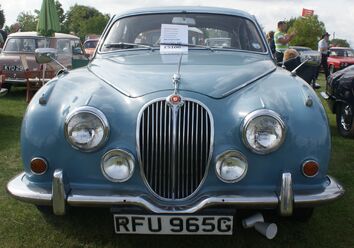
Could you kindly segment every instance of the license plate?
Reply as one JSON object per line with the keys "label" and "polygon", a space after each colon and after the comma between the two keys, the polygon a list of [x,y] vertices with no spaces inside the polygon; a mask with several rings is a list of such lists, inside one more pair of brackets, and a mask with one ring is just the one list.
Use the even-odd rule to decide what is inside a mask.
{"label": "license plate", "polygon": [[233,231],[233,216],[198,216],[194,215],[188,216],[160,215],[132,215],[114,214],[114,226],[116,234],[155,234],[178,235],[232,235]]}
{"label": "license plate", "polygon": [[6,71],[15,71],[13,72],[20,71],[24,71],[24,70],[23,66],[13,65],[3,65],[3,70]]}

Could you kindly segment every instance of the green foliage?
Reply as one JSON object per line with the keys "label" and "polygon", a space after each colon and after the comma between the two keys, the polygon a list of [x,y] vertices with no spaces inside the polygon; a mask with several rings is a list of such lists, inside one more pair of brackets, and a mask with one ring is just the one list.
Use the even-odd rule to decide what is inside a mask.
{"label": "green foliage", "polygon": [[87,34],[100,34],[103,30],[107,23],[109,19],[109,15],[104,15],[96,9],[91,7],[80,5],[74,4],[66,14],[66,20],[65,25],[68,31],[73,32],[83,40]]}
{"label": "green foliage", "polygon": [[55,1],[55,5],[57,10],[59,20],[61,29],[61,32],[68,33],[68,29],[67,31],[65,23],[66,15],[63,8],[61,3],[59,1]]}
{"label": "green foliage", "polygon": [[1,10],[1,4],[0,7],[0,29],[2,29],[6,19],[5,18],[4,12],[2,8]]}
{"label": "green foliage", "polygon": [[316,14],[315,16],[307,17],[299,17],[294,20],[290,18],[291,22],[289,24],[289,30],[288,30],[290,33],[295,31],[296,35],[292,41],[291,41],[290,45],[294,45],[303,46],[309,47],[313,49],[317,49],[318,42],[321,36],[325,31],[325,26],[323,22],[319,21],[318,17]]}
{"label": "green foliage", "polygon": [[350,47],[350,45],[348,41],[344,39],[333,39],[329,42],[334,46],[343,47]]}
{"label": "green foliage", "polygon": [[36,15],[33,15],[30,11],[28,12],[22,12],[18,15],[17,20],[17,21],[20,25],[21,29],[21,31],[35,31],[37,25],[38,19]]}

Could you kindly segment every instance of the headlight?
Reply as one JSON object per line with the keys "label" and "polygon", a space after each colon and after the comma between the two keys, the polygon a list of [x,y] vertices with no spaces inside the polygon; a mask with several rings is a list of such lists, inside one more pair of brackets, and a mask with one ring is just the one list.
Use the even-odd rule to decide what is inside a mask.
{"label": "headlight", "polygon": [[109,125],[107,120],[104,114],[99,110],[95,108],[87,106],[85,106],[77,109],[68,115],[65,122],[65,134],[66,138],[71,145],[75,148],[85,152],[89,152],[95,150],[99,148],[104,144],[108,137],[109,131]]}
{"label": "headlight", "polygon": [[273,111],[269,110],[261,109],[263,110],[257,110],[247,115],[244,121],[243,126],[242,135],[244,144],[250,149],[254,152],[258,154],[267,154],[276,150],[281,146],[284,141],[286,129],[284,123],[278,114]]}
{"label": "headlight", "polygon": [[134,160],[131,154],[122,150],[116,149],[108,152],[104,155],[101,161],[101,167],[103,175],[109,180],[113,182],[124,182],[128,180],[132,175],[134,170]]}
{"label": "headlight", "polygon": [[239,181],[246,175],[248,167],[248,164],[246,159],[240,152],[236,151],[227,151],[218,157],[216,165],[216,173],[220,180],[227,183],[234,183]]}

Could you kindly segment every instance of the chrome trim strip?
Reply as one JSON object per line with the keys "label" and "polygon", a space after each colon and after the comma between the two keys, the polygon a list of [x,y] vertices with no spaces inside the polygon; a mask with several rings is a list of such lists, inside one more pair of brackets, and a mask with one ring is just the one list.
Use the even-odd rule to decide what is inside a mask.
{"label": "chrome trim strip", "polygon": [[52,199],[53,213],[56,215],[65,215],[66,209],[66,195],[64,183],[64,178],[63,171],[60,169],[56,169],[53,174],[52,189]]}
{"label": "chrome trim strip", "polygon": [[280,214],[283,216],[291,216],[293,212],[294,199],[293,188],[292,177],[291,173],[283,173],[282,176],[282,180],[279,198],[279,206]]}
{"label": "chrome trim strip", "polygon": [[[117,205],[140,206],[154,213],[194,213],[206,207],[218,205],[222,206],[229,205],[234,207],[271,208],[276,208],[279,204],[279,198],[276,193],[268,192],[259,192],[256,194],[241,195],[236,193],[232,195],[220,192],[216,195],[211,194],[204,197],[197,199],[188,205],[169,205],[163,202],[159,201],[149,195],[138,193],[135,195],[131,193],[118,192],[110,190],[84,190],[72,189],[67,196],[67,204],[71,206],[110,206]],[[50,190],[36,186],[28,182],[25,176],[25,173],[21,173],[14,178],[8,183],[6,188],[8,193],[13,197],[19,200],[39,205],[51,205],[52,194]],[[303,190],[294,192],[294,207],[312,207],[331,202],[343,196],[345,191],[341,185],[333,178],[328,175],[328,185],[322,190]]]}
{"label": "chrome trim strip", "polygon": [[18,200],[39,205],[52,205],[52,192],[51,188],[46,188],[39,185],[35,185],[31,183],[29,183],[26,177],[26,173],[24,172],[17,175],[8,182],[6,187],[6,191],[13,197]]}
{"label": "chrome trim strip", "polygon": [[[106,117],[103,112],[96,108],[89,106],[82,106],[75,109],[68,114],[65,119],[64,126],[64,134],[67,141],[74,149],[84,152],[90,152],[95,151],[102,147],[106,142],[108,139],[110,131],[110,128],[109,123]],[[68,125],[70,121],[75,115],[79,114],[82,113],[88,113],[92,114],[98,118],[101,122],[103,126],[104,130],[104,136],[100,143],[95,147],[89,149],[85,149],[78,147],[71,143],[67,132]]]}
{"label": "chrome trim strip", "polygon": [[[265,155],[275,151],[281,147],[281,146],[284,142],[286,137],[287,129],[285,124],[281,118],[279,114],[272,110],[268,109],[258,109],[247,114],[242,123],[242,125],[240,125],[240,129],[242,138],[242,140],[245,146],[253,152],[260,155]],[[275,148],[269,149],[266,151],[260,151],[256,150],[252,147],[251,147],[247,141],[246,134],[247,128],[251,121],[260,116],[268,116],[272,117],[277,120],[280,124],[282,128],[283,134],[279,143]]]}
{"label": "chrome trim strip", "polygon": [[[158,199],[166,201],[181,201],[189,199],[195,195],[200,189],[207,177],[212,157],[214,145],[214,121],[212,113],[206,105],[198,100],[190,98],[184,98],[183,96],[183,101],[189,101],[189,103],[196,103],[203,107],[209,115],[210,123],[210,142],[209,151],[210,151],[205,171],[204,176],[199,185],[194,191],[194,192],[185,198],[175,199],[164,198],[157,194],[156,194],[147,181],[147,177],[144,173],[144,169],[142,165],[140,142],[140,123],[144,112],[146,108],[147,108],[154,103],[160,101],[166,101],[166,98],[157,98],[143,105],[138,114],[136,128],[136,144],[138,160],[140,167],[140,173],[143,181],[145,185],[152,194]],[[206,139],[209,139],[209,135],[207,135]],[[187,129],[187,137],[189,135]],[[187,126],[189,125],[189,120],[188,121]],[[208,123],[206,128],[208,130]],[[172,131],[170,130],[167,132],[169,133]],[[187,158],[188,160],[188,154],[186,154]],[[188,190],[186,186],[186,191]],[[167,138],[170,139],[170,136]],[[167,101],[166,104],[167,107]],[[188,118],[189,119],[189,115]]]}

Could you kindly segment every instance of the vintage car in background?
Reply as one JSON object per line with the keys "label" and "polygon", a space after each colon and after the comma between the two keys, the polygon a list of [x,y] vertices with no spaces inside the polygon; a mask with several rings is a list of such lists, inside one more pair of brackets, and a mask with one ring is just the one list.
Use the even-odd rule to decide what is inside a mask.
{"label": "vintage car in background", "polygon": [[[322,87],[317,83],[316,82],[318,74],[318,68],[320,64],[321,60],[321,54],[317,51],[311,49],[311,48],[300,46],[291,46],[288,48],[293,49],[295,49],[298,53],[299,54],[298,58],[291,59],[290,61],[284,61],[284,65],[285,69],[291,71],[300,66],[297,71],[297,75],[303,79],[308,83],[315,89]],[[302,67],[299,65],[303,63]]]}
{"label": "vintage car in background", "polygon": [[86,55],[90,58],[93,56],[95,50],[98,43],[99,39],[89,39],[85,41],[83,45],[85,50]]}
{"label": "vintage car in background", "polygon": [[327,61],[330,73],[333,73],[337,71],[345,68],[351,65],[354,65],[354,50],[350,48],[346,47],[331,47],[330,50],[329,56]]}
{"label": "vintage car in background", "polygon": [[302,61],[308,60],[307,64],[314,64],[312,65],[317,66],[320,64],[321,60],[321,53],[308,47],[300,46],[290,46],[290,48],[294,49],[299,52],[301,58],[301,62]]}
{"label": "vintage car in background", "polygon": [[[44,48],[49,47],[58,49],[57,59],[61,64],[70,69],[79,67],[87,64],[88,60],[86,57],[80,41],[78,37],[69,34],[55,33],[54,37],[46,37],[38,35],[37,32],[18,32],[9,35],[0,56],[0,69],[5,76],[5,81],[2,86],[9,89],[12,86],[26,86],[26,81],[25,70],[34,71],[38,71],[43,69],[43,65],[41,65],[36,62],[34,53],[36,48]],[[46,77],[52,77],[62,68],[55,63],[46,64]]]}
{"label": "vintage car in background", "polygon": [[[200,7],[167,7],[132,10],[112,17],[107,25],[93,59],[87,67],[63,73],[42,87],[32,100],[24,117],[21,134],[21,147],[24,170],[7,184],[7,192],[18,200],[35,204],[42,210],[50,208],[55,215],[65,215],[67,207],[91,206],[111,208],[117,233],[179,234],[232,234],[237,209],[246,208],[253,211],[273,209],[283,216],[310,216],[314,207],[334,201],[344,194],[341,184],[327,174],[331,148],[330,132],[325,111],[316,94],[306,82],[275,64],[261,28],[254,17],[244,12],[232,9]],[[207,38],[230,38],[230,47],[206,46],[203,39],[194,39],[196,43],[189,43],[189,27],[201,30]],[[150,35],[151,43],[140,43],[145,34],[155,34],[160,29],[160,35]],[[36,56],[45,57],[49,52],[39,49]]]}
{"label": "vintage car in background", "polygon": [[336,121],[338,130],[341,135],[345,137],[349,137],[354,138],[354,65],[353,65],[346,68],[331,74],[330,79],[327,84],[326,88],[326,92],[321,92],[321,95],[326,99],[331,110],[336,116]]}

